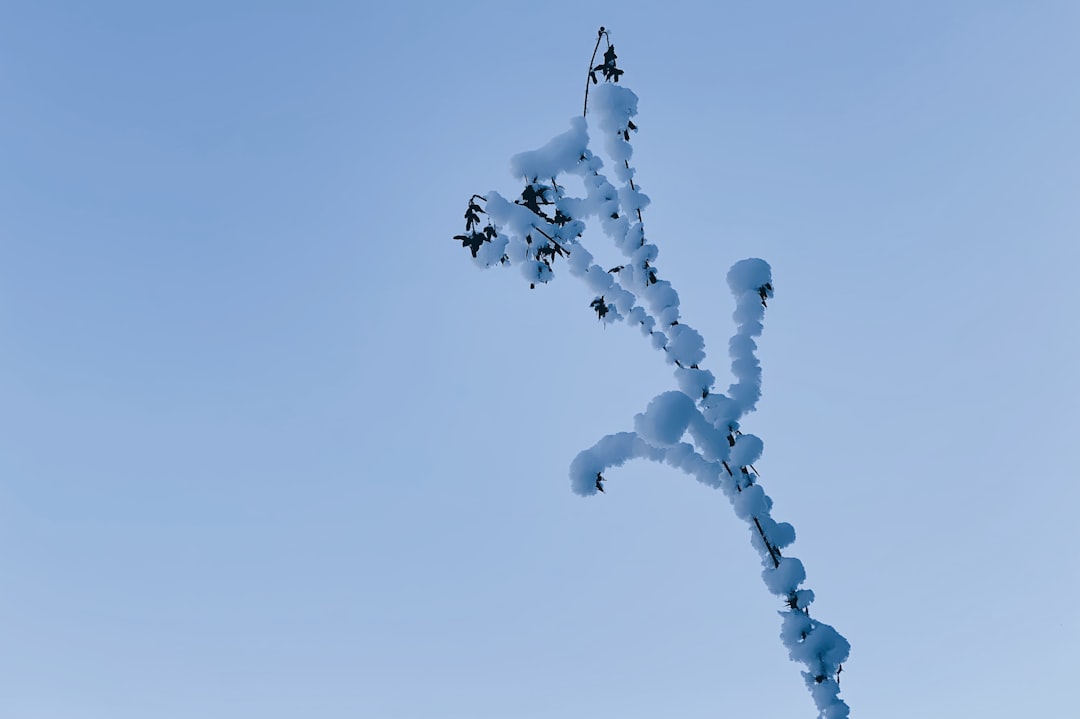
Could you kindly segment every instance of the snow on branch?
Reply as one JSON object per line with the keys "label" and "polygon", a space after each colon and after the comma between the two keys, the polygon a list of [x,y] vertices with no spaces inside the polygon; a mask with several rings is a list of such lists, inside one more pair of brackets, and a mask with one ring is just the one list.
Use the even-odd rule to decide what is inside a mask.
{"label": "snow on branch", "polygon": [[[516,266],[532,288],[553,280],[559,260],[595,294],[588,306],[602,323],[625,322],[638,329],[673,367],[676,389],[659,394],[633,420],[634,430],[607,435],[575,457],[570,466],[571,489],[581,496],[605,493],[606,472],[636,458],[665,463],[724,493],[738,518],[746,522],[763,566],[762,577],[768,591],[783,599],[781,638],[791,658],[807,667],[803,674],[820,716],[825,719],[846,719],[851,712],[839,695],[839,673],[851,647],[833,627],[811,618],[808,610],[815,594],[802,586],[807,576],[801,560],[781,553],[795,541],[794,527],[771,517],[773,502],[764,490],[754,465],[764,452],[762,439],[742,432],[740,422],[755,409],[761,396],[762,375],[755,339],[762,334],[765,311],[774,294],[771,270],[767,262],[753,257],[733,264],[726,277],[735,301],[735,331],[728,344],[732,381],[725,394],[715,389],[715,374],[701,367],[706,357],[704,337],[681,319],[678,293],[658,272],[658,246],[647,238],[643,214],[650,201],[635,181],[631,133],[637,132],[638,97],[618,83],[623,73],[606,29],[600,28],[586,81],[585,116],[570,119],[570,128],[537,149],[520,153],[511,158],[512,173],[523,182],[519,196],[506,197],[494,190],[470,197],[465,214],[465,232],[456,236],[479,267]],[[585,228],[597,225],[624,258],[623,264],[605,270],[585,247]],[[575,175],[584,189],[583,196],[570,196],[564,178]],[[608,43],[601,63],[594,64],[602,40]]]}

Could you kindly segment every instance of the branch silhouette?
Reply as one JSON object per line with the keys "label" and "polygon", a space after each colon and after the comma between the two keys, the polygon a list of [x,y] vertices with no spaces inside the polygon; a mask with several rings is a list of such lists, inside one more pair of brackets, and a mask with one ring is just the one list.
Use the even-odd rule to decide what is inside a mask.
{"label": "branch silhouette", "polygon": [[[822,719],[848,719],[850,708],[839,696],[839,673],[851,646],[834,628],[809,616],[814,592],[801,586],[807,577],[801,560],[781,553],[795,541],[794,527],[771,517],[772,501],[763,489],[755,465],[765,448],[759,437],[742,431],[741,423],[761,398],[761,370],[755,338],[761,335],[768,302],[774,295],[771,267],[756,257],[735,262],[726,278],[735,300],[735,332],[728,343],[732,381],[725,393],[715,389],[716,376],[701,366],[706,357],[702,335],[681,320],[678,293],[658,272],[658,246],[646,237],[642,211],[650,202],[633,177],[631,132],[636,130],[637,96],[618,81],[622,75],[608,31],[601,26],[590,61],[583,115],[570,120],[570,128],[538,149],[513,156],[511,171],[525,183],[518,199],[512,201],[495,191],[471,197],[465,214],[466,234],[457,236],[480,267],[517,266],[532,288],[553,280],[556,260],[565,258],[569,274],[583,280],[596,297],[588,304],[600,323],[625,322],[638,329],[672,366],[677,389],[659,394],[633,420],[634,429],[607,435],[575,457],[570,466],[571,489],[585,497],[608,492],[610,470],[634,458],[663,462],[724,493],[738,518],[746,522],[763,565],[762,578],[769,591],[782,599],[781,639],[793,660],[804,665],[803,676]],[[626,260],[605,271],[586,248],[584,234],[588,224],[597,224]],[[567,175],[580,177],[585,195],[575,198],[556,179]],[[605,172],[605,162],[594,149],[593,134],[599,138],[598,149],[611,164],[611,179]],[[602,63],[594,63],[602,39],[609,41]],[[481,214],[488,215],[488,224],[480,231]],[[594,84],[593,105],[589,105],[589,87]]]}

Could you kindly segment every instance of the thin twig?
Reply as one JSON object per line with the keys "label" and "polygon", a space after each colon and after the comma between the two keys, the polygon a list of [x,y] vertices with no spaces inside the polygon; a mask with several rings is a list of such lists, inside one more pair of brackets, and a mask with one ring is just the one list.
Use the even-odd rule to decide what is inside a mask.
{"label": "thin twig", "polygon": [[[636,211],[639,223],[643,224],[643,221],[641,213],[640,208],[637,208]],[[636,192],[637,191],[632,177],[629,177],[629,183],[632,190]],[[624,164],[627,169],[631,169],[630,168],[628,161],[624,159]]]}
{"label": "thin twig", "polygon": [[767,539],[760,522],[757,517],[753,517],[754,523],[762,540],[766,547],[774,565],[774,568],[778,568],[780,563],[778,557],[779,551],[775,549]]}
{"label": "thin twig", "polygon": [[541,229],[537,226],[533,224],[533,229],[537,231],[551,242],[561,251],[568,255],[569,251],[559,244],[556,240]]}
{"label": "thin twig", "polygon": [[602,26],[599,29],[596,44],[590,60],[586,81],[586,86],[583,111],[583,116],[587,115],[587,105],[589,89],[589,86],[592,76],[596,54],[601,40],[607,33],[606,29]]}

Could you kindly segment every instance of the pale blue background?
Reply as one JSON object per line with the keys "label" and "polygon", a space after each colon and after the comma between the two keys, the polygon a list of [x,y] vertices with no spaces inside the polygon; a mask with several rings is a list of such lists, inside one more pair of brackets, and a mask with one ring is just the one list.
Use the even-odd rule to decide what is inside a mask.
{"label": "pale blue background", "polygon": [[1077,236],[1080,226],[1080,4],[974,1],[969,2],[577,3],[3,3],[0,42],[0,715],[14,719],[236,717],[502,718],[813,717],[811,701],[778,639],[777,602],[765,592],[747,532],[720,495],[667,468],[636,464],[610,474],[608,495],[584,500],[569,493],[568,462],[603,434],[630,428],[632,415],[674,383],[660,356],[629,328],[598,326],[587,290],[563,270],[552,285],[531,292],[514,271],[478,272],[452,240],[471,192],[516,192],[507,159],[563,130],[578,108],[597,26],[611,28],[627,83],[641,98],[635,156],[661,275],[674,283],[723,383],[732,304],[721,277],[734,260],[757,255],[772,262],[777,290],[763,337],[764,401],[745,426],[767,442],[759,467],[779,519],[794,523],[819,618],[834,624],[854,645],[841,682],[856,717],[1067,716],[1075,705],[1078,470]]}

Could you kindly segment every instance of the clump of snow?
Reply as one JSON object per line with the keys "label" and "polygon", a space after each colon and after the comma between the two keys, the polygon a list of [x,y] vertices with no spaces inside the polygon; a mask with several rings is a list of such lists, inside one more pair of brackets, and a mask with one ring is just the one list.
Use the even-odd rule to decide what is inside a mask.
{"label": "clump of snow", "polygon": [[592,292],[602,294],[610,288],[611,288],[615,281],[611,274],[604,271],[601,266],[593,264],[585,275],[586,284]]}
{"label": "clump of snow", "polygon": [[668,326],[679,319],[679,297],[669,282],[661,280],[647,286],[643,294],[646,306],[661,326]]}
{"label": "clump of snow", "polygon": [[598,475],[610,467],[620,466],[630,459],[639,458],[651,459],[660,462],[664,456],[663,452],[643,441],[637,434],[630,432],[622,432],[616,434],[605,436],[592,447],[579,453],[572,462],[570,468],[571,487],[575,493],[585,496],[597,493],[596,483]]}
{"label": "clump of snow", "polygon": [[551,280],[553,274],[551,268],[544,263],[536,260],[529,260],[522,263],[521,268],[522,275],[531,283],[545,283]]}
{"label": "clump of snow", "polygon": [[632,310],[631,315],[628,319],[633,323],[639,326],[640,330],[645,337],[650,337],[655,326],[655,321],[652,317],[648,315],[642,307],[638,306]]}
{"label": "clump of snow", "polygon": [[794,542],[796,537],[794,528],[790,523],[784,522],[777,522],[770,517],[761,517],[759,520],[762,525],[763,531],[767,539],[772,546],[778,549],[782,549],[790,545]]}
{"label": "clump of snow", "polygon": [[599,135],[604,138],[604,148],[614,165],[613,173],[620,182],[628,183],[633,175],[633,169],[628,164],[634,150],[626,137],[630,129],[631,118],[637,114],[638,98],[633,92],[624,86],[606,83],[596,88],[594,102],[590,108],[599,129]]}
{"label": "clump of snow", "polygon": [[802,634],[801,640],[787,645],[791,658],[805,664],[812,669],[820,669],[819,675],[827,676],[835,673],[837,667],[849,657],[850,644],[830,625],[811,620],[809,629]]}
{"label": "clump of snow", "polygon": [[537,178],[552,178],[569,171],[577,165],[588,145],[589,140],[586,121],[581,117],[573,117],[570,129],[552,139],[542,147],[536,150],[523,152],[513,156],[510,162],[512,172],[516,177]]}
{"label": "clump of snow", "polygon": [[705,357],[704,341],[701,335],[689,325],[679,324],[668,329],[669,343],[668,347],[673,359],[684,366],[693,366],[703,361]]}
{"label": "clump of snow", "polygon": [[[585,199],[563,195],[558,198],[555,203],[555,207],[569,217],[580,218],[588,217],[590,213],[588,203]],[[584,230],[584,222],[578,220],[582,227]]]}
{"label": "clump of snow", "polygon": [[645,209],[651,200],[647,195],[640,191],[640,187],[632,188],[627,185],[619,189],[619,195],[620,201],[624,209],[627,213],[634,214],[641,210]]}
{"label": "clump of snow", "polygon": [[795,535],[793,527],[787,523],[779,523],[767,515],[761,514],[756,517],[757,523],[750,526],[751,542],[764,562],[771,564],[777,551],[794,543]]}
{"label": "clump of snow", "polygon": [[730,268],[727,277],[727,282],[733,294],[738,295],[748,291],[757,292],[759,288],[772,282],[771,269],[768,263],[758,258],[748,258],[737,262]]}
{"label": "clump of snow", "polygon": [[681,391],[692,397],[701,397],[710,390],[716,380],[711,371],[684,366],[676,369],[675,376]]}
{"label": "clump of snow", "polygon": [[581,277],[589,270],[593,257],[583,246],[579,245],[572,250],[568,259],[568,268],[573,276]]}
{"label": "clump of snow", "polygon": [[805,610],[814,600],[815,596],[813,591],[808,589],[800,589],[793,593],[792,597],[793,597],[795,605],[793,609]]}
{"label": "clump of snow", "polygon": [[759,485],[752,485],[745,488],[735,496],[733,506],[737,516],[746,521],[751,521],[755,517],[767,514],[770,507],[771,501]]}
{"label": "clump of snow", "polygon": [[850,711],[848,705],[839,698],[839,685],[836,680],[827,678],[819,683],[818,679],[821,675],[810,672],[804,672],[803,675],[819,713],[819,719],[849,719]]}
{"label": "clump of snow", "polygon": [[638,97],[634,92],[624,85],[608,83],[603,83],[593,89],[592,102],[589,110],[601,117],[601,126],[605,129],[621,129],[629,119],[637,115]]}
{"label": "clump of snow", "polygon": [[635,416],[634,420],[635,430],[644,440],[657,447],[669,447],[678,442],[686,431],[691,418],[697,411],[693,401],[685,393],[670,391],[656,396],[649,404],[645,412]]}
{"label": "clump of snow", "polygon": [[781,596],[786,596],[795,591],[806,578],[805,570],[801,561],[793,557],[780,557],[778,567],[769,566],[765,568],[762,573],[763,580],[771,593]]}
{"label": "clump of snow", "polygon": [[699,411],[695,411],[688,429],[696,445],[705,459],[711,461],[724,461],[728,459],[729,449],[726,434],[718,430],[702,416]]}
{"label": "clump of snow", "polygon": [[719,464],[705,460],[689,443],[679,443],[667,449],[665,453],[665,461],[671,466],[692,476],[700,482],[713,488],[718,488],[722,486],[722,481],[720,477],[720,469]]}
{"label": "clump of snow", "polygon": [[799,644],[809,635],[814,623],[809,615],[801,611],[790,610],[778,612],[782,618],[780,636],[785,647],[790,647]]}
{"label": "clump of snow", "polygon": [[759,459],[763,452],[763,443],[761,439],[754,435],[750,434],[743,434],[737,437],[737,441],[731,450],[730,461],[735,466],[743,467],[751,465]]}
{"label": "clump of snow", "polygon": [[489,267],[499,264],[505,252],[509,239],[505,236],[497,236],[490,241],[482,243],[478,249],[473,261],[478,265],[482,267]]}
{"label": "clump of snow", "polygon": [[738,427],[737,420],[741,413],[741,406],[729,397],[720,393],[712,393],[700,402],[703,414],[708,421],[718,428],[723,430],[734,429]]}
{"label": "clump of snow", "polygon": [[658,255],[658,247],[654,244],[650,243],[646,243],[631,249],[631,261],[634,266],[639,267],[645,267],[647,264],[656,262]]}
{"label": "clump of snow", "polygon": [[636,298],[632,293],[620,287],[616,284],[608,293],[608,298],[611,303],[622,316],[632,311],[635,307]]}
{"label": "clump of snow", "polygon": [[504,252],[511,263],[517,265],[524,261],[528,258],[529,250],[529,245],[522,236],[510,236],[504,248]]}

